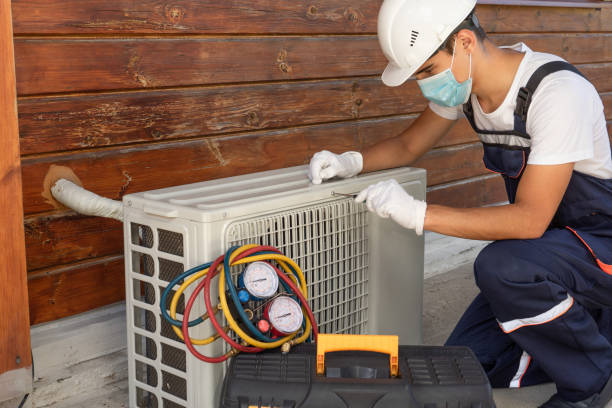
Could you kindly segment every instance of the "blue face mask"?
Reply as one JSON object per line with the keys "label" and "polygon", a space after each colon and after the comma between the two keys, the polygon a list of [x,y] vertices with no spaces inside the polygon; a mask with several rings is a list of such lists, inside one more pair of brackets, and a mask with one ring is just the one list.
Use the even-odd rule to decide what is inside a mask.
{"label": "blue face mask", "polygon": [[[471,93],[472,88],[471,67],[471,55],[470,53],[469,79],[460,84],[456,79],[451,69],[454,62],[455,49],[454,49],[450,68],[440,73],[428,78],[422,80],[418,80],[417,82],[425,98],[441,106],[452,107],[458,106],[466,103]],[[456,39],[455,46],[456,48]]]}

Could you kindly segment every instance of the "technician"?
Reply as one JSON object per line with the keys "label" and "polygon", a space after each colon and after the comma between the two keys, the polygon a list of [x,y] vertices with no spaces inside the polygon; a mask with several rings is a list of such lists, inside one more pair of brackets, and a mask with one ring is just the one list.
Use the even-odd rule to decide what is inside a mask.
{"label": "technician", "polygon": [[550,408],[604,408],[612,395],[612,159],[603,106],[596,89],[572,66],[557,56],[532,51],[524,43],[499,48],[487,38],[474,13],[475,0],[384,0],[378,19],[378,36],[383,51],[389,62],[381,78],[387,86],[399,86],[414,75],[430,105],[404,132],[362,151],[339,154],[323,151],[312,156],[309,176],[315,185],[334,177],[351,177],[363,172],[410,165],[436,144],[460,117],[466,117],[484,145],[484,163],[489,170],[502,174],[510,204],[492,207],[462,209],[424,203],[411,197],[394,179],[366,187],[356,198],[372,211],[420,234],[424,229],[462,238],[494,241],[479,254],[474,265],[476,283],[481,291],[460,320],[446,344],[470,346],[485,369],[493,387],[515,387],[555,381],[558,393],[540,407]]}

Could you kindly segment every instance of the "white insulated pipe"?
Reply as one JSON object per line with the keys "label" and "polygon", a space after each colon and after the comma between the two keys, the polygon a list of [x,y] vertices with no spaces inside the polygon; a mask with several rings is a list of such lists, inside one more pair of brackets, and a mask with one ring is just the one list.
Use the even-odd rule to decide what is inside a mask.
{"label": "white insulated pipe", "polygon": [[56,200],[66,206],[81,214],[115,219],[123,222],[123,203],[119,201],[109,199],[98,195],[81,187],[71,181],[61,178],[51,188],[51,193]]}

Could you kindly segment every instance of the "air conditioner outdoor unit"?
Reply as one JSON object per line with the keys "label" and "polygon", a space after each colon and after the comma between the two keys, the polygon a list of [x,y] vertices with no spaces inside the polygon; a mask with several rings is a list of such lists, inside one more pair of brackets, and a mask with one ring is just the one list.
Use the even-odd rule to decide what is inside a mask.
{"label": "air conditioner outdoor unit", "polygon": [[[405,168],[366,174],[350,179],[326,182],[321,185],[312,185],[307,178],[307,165],[127,195],[124,199],[124,227],[130,407],[199,408],[216,406],[225,366],[202,363],[190,354],[161,316],[159,308],[160,296],[169,281],[191,267],[211,261],[232,246],[253,243],[275,246],[300,265],[306,275],[310,303],[322,333],[373,334],[398,334],[401,344],[419,344],[421,340],[421,323],[424,241],[414,233],[369,212],[364,204],[355,204],[351,198],[333,196],[332,192],[355,193],[378,181],[394,178],[411,194],[420,200],[425,198],[425,170]],[[208,355],[221,355],[225,350],[221,340],[198,349]],[[208,337],[214,329],[207,323],[192,329],[192,337]],[[203,314],[205,307],[199,299],[192,313],[193,317]]]}

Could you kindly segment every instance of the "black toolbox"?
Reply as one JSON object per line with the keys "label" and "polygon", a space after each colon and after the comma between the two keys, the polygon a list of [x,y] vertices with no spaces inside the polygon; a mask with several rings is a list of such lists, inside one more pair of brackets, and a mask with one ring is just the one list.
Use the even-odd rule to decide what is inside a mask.
{"label": "black toolbox", "polygon": [[399,376],[390,379],[389,356],[381,353],[357,351],[340,351],[327,354],[325,358],[325,376],[316,375],[316,346],[307,344],[293,348],[287,355],[274,351],[257,354],[238,354],[230,363],[224,382],[220,399],[220,408],[399,408],[495,408],[491,388],[485,373],[471,350],[463,347],[400,346],[398,353]]}

